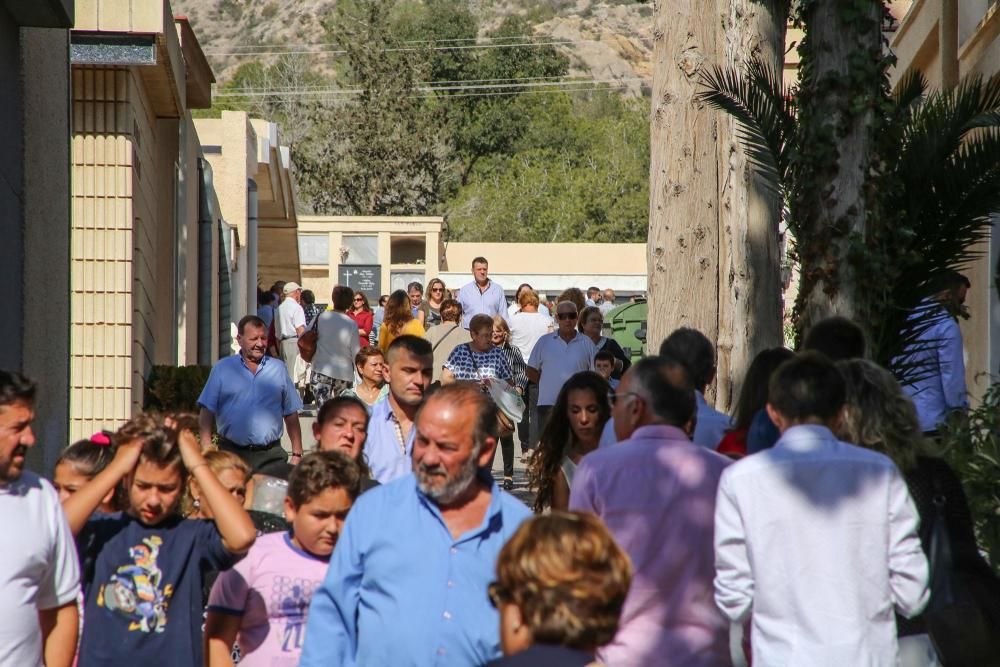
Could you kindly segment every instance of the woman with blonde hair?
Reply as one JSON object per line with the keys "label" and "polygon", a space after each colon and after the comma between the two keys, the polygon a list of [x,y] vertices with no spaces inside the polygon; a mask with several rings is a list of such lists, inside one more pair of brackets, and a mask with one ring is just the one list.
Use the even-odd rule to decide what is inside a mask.
{"label": "woman with blonde hair", "polygon": [[[889,371],[868,360],[854,359],[837,362],[837,366],[845,380],[847,395],[843,419],[838,434],[841,439],[884,454],[894,461],[902,473],[920,519],[920,538],[925,554],[930,558],[936,523],[942,518],[945,529],[938,537],[946,536],[952,562],[951,575],[966,582],[975,581],[982,615],[978,618],[966,609],[964,621],[969,624],[989,618],[982,626],[996,628],[1000,618],[1000,583],[980,555],[974,531],[971,513],[959,478],[944,460],[932,455],[921,431],[915,407]],[[957,639],[952,628],[931,638],[927,612],[938,607],[938,586],[931,570],[930,602],[924,612],[912,618],[896,617],[901,667],[938,667],[942,664],[988,664],[996,658],[997,641],[983,640],[982,645]]]}
{"label": "woman with blonde hair", "polygon": [[[204,460],[223,486],[242,505],[246,506],[247,491],[251,476],[251,470],[247,463],[234,453],[213,449],[204,451]],[[187,518],[196,519],[213,519],[214,515],[208,505],[202,502],[202,490],[192,475],[188,480],[186,491],[182,504],[182,512]]]}
{"label": "woman with blonde hair", "polygon": [[425,332],[424,326],[418,319],[414,317],[409,298],[406,292],[402,290],[396,290],[389,297],[385,305],[384,318],[378,334],[378,347],[384,354],[394,339],[403,335],[411,335],[423,337]]}
{"label": "woman with blonde hair", "polygon": [[497,563],[497,580],[488,587],[490,599],[499,612],[501,645],[505,657],[488,664],[497,667],[533,666],[556,667],[581,667],[597,665],[593,656],[599,647],[612,641],[617,631],[621,613],[632,578],[632,567],[629,559],[597,517],[586,513],[554,512],[525,521],[501,550]]}

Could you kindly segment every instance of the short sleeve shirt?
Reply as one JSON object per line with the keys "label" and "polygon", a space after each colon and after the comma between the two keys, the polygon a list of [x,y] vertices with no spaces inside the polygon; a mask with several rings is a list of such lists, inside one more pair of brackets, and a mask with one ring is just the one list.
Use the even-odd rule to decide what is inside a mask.
{"label": "short sleeve shirt", "polygon": [[260,536],[244,560],[217,578],[209,600],[209,611],[241,617],[238,640],[241,667],[296,667],[299,663],[308,614],[313,592],[323,581],[329,562],[295,547],[287,531]]}
{"label": "short sleeve shirt", "polygon": [[251,371],[239,353],[219,360],[214,366],[198,400],[198,404],[213,413],[216,418],[218,432],[224,437],[240,445],[257,445],[269,443],[280,438],[284,428],[283,417],[295,413],[302,408],[302,402],[281,359],[264,356],[255,373]]}
{"label": "short sleeve shirt", "polygon": [[37,612],[66,605],[76,600],[79,590],[79,568],[75,545],[56,493],[50,484],[30,471],[24,471],[18,479],[0,485],[0,531],[6,543],[0,549],[0,609],[4,615],[0,627],[0,665],[15,665],[19,667],[42,667],[42,641]]}
{"label": "short sleeve shirt", "polygon": [[458,346],[452,351],[444,365],[454,375],[457,380],[469,380],[476,381],[486,378],[496,378],[513,381],[513,371],[502,350],[498,347],[492,347],[486,352],[479,352],[472,349],[470,345],[464,344]]}
{"label": "short sleeve shirt", "polygon": [[92,562],[85,598],[85,622],[79,652],[78,667],[133,666],[152,667],[202,664],[202,582],[207,571],[228,569],[239,557],[226,550],[214,521],[192,520],[174,516],[154,526],[147,526],[132,516],[121,513],[94,516],[77,537],[81,560]]}
{"label": "short sleeve shirt", "polygon": [[292,298],[286,297],[277,310],[276,333],[281,339],[296,336],[296,327],[305,327],[306,323],[305,313],[303,307]]}
{"label": "short sleeve shirt", "polygon": [[526,365],[539,371],[540,377],[537,404],[543,406],[550,406],[555,404],[561,388],[570,377],[578,372],[595,369],[593,362],[596,349],[590,338],[578,332],[574,338],[568,343],[559,336],[558,331],[541,337],[536,344]]}

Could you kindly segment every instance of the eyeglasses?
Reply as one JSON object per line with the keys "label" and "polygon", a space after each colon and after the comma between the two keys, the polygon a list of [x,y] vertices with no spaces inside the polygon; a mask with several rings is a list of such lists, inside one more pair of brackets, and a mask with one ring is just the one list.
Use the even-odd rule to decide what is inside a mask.
{"label": "eyeglasses", "polygon": [[498,609],[505,601],[509,599],[509,593],[503,588],[499,582],[493,581],[488,585],[487,590],[488,596],[493,607]]}
{"label": "eyeglasses", "polygon": [[353,300],[353,301],[358,302],[363,302],[363,298],[361,297],[355,297]]}
{"label": "eyeglasses", "polygon": [[610,405],[614,406],[619,398],[623,398],[627,396],[635,396],[641,399],[641,400],[645,400],[643,396],[635,392],[618,392],[611,390],[608,394],[608,400]]}
{"label": "eyeglasses", "polygon": [[578,317],[577,313],[564,312],[556,314],[559,320],[574,320]]}
{"label": "eyeglasses", "polygon": [[432,292],[443,292],[444,290],[444,288],[440,287],[433,287],[429,290]]}

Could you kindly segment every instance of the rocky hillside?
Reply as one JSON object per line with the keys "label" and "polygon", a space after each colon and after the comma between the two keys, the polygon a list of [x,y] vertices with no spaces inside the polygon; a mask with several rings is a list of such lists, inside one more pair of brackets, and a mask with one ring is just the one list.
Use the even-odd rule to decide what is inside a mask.
{"label": "rocky hillside", "polygon": [[[496,26],[506,16],[513,14],[525,15],[534,23],[537,36],[556,42],[568,42],[557,47],[570,57],[572,75],[602,80],[623,80],[622,90],[636,96],[652,82],[652,4],[633,0],[469,0],[484,32]],[[335,8],[336,0],[172,0],[174,14],[188,16],[220,82],[224,81],[241,62],[258,56],[236,55],[250,51],[274,51],[276,47],[292,50],[314,50],[324,39],[323,19]],[[322,70],[329,55],[315,54],[316,66]]]}

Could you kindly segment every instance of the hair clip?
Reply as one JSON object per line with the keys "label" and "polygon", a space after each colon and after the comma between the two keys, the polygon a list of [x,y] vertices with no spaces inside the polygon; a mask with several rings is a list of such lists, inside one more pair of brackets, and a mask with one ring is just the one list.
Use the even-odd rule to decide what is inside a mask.
{"label": "hair clip", "polygon": [[107,432],[102,431],[94,434],[90,437],[90,441],[96,445],[105,446],[111,446],[111,440]]}

